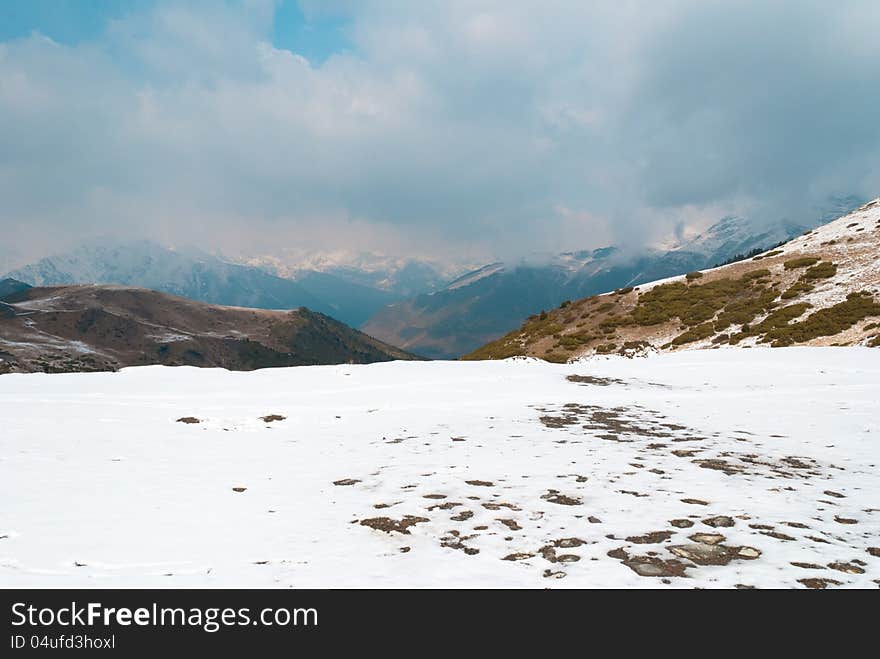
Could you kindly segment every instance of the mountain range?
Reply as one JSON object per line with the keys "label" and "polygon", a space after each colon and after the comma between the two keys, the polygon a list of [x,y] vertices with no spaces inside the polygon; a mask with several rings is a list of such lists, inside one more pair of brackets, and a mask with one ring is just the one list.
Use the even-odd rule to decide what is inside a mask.
{"label": "mountain range", "polygon": [[506,334],[532,314],[557,307],[561,302],[706,268],[768,248],[853,209],[862,201],[851,196],[829,199],[824,208],[805,222],[779,222],[767,227],[739,217],[725,217],[697,235],[667,240],[667,244],[635,252],[619,246],[569,252],[512,263],[493,262],[476,268],[434,260],[337,251],[312,253],[283,248],[276,256],[226,257],[194,248],[169,248],[150,241],[101,241],[45,258],[12,271],[6,277],[35,286],[64,286],[74,284],[106,284],[146,288],[217,305],[283,310],[305,307],[360,329],[384,342],[429,358],[456,358]]}
{"label": "mountain range", "polygon": [[296,281],[274,275],[262,268],[234,263],[196,249],[170,249],[150,241],[142,240],[127,242],[106,241],[81,246],[68,252],[48,257],[10,272],[5,276],[35,286],[54,286],[74,284],[111,284],[147,288],[212,304],[282,310],[304,307],[333,317],[347,324],[357,327],[380,308],[400,298],[399,294],[366,285],[329,273],[310,271],[302,273]]}
{"label": "mountain range", "polygon": [[431,358],[454,358],[467,353],[519,326],[527,316],[557,307],[562,302],[706,268],[770,247],[848,212],[863,202],[858,198],[849,196],[830,199],[823,208],[804,223],[779,222],[768,228],[739,217],[725,217],[700,234],[685,240],[671,241],[668,247],[649,249],[633,256],[616,247],[562,253],[541,264],[516,264],[494,263],[465,274],[437,292],[422,295],[384,307],[360,327],[366,332],[389,343]]}

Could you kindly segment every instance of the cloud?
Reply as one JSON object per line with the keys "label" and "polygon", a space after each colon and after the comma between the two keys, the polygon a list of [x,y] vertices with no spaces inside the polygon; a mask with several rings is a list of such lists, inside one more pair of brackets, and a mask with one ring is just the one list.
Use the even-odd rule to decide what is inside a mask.
{"label": "cloud", "polygon": [[880,194],[880,128],[875,115],[880,102],[880,15],[870,2],[540,2],[300,2],[304,17],[344,25],[349,47],[316,63],[271,43],[276,1],[230,1],[222,3],[161,3],[108,22],[100,38],[65,46],[39,34],[0,43],[0,225],[36,250],[102,233],[121,233],[242,250],[262,249],[280,240],[317,245],[388,247],[415,253],[479,251],[508,258],[529,252],[587,248],[609,240],[637,245],[711,213],[746,212],[762,220],[795,219],[833,193]]}

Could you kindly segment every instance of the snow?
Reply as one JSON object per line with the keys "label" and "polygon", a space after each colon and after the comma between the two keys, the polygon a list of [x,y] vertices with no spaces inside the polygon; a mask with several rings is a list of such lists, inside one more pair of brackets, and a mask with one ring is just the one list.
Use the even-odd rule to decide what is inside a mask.
{"label": "snow", "polygon": [[[843,587],[874,587],[880,576],[880,558],[866,551],[880,546],[880,396],[880,351],[861,348],[791,348],[772,350],[690,351],[636,359],[612,358],[562,365],[529,360],[494,362],[423,362],[288,368],[239,373],[214,369],[139,367],[117,373],[0,375],[0,498],[0,586],[507,587],[802,587],[799,578],[834,579]],[[752,548],[725,565],[696,565],[672,553],[669,547],[690,547],[693,533],[721,533],[723,546]],[[619,549],[628,555],[686,563],[685,576],[642,576],[621,561]],[[400,521],[406,514],[426,518],[403,534],[373,529],[358,522],[384,516]],[[643,545],[627,539],[657,531],[670,531],[671,538]],[[702,467],[693,460],[721,460],[734,474]],[[701,520],[728,515],[734,526],[713,528]],[[571,373],[600,379],[580,383],[566,380]],[[672,519],[693,521],[691,529],[672,526]],[[203,420],[196,425],[175,422],[186,415]],[[282,414],[285,420],[266,423],[259,416]]]}

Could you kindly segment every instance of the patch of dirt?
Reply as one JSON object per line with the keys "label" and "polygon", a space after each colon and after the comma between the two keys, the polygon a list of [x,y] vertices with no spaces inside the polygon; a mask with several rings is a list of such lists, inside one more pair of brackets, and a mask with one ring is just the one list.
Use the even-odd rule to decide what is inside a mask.
{"label": "patch of dirt", "polygon": [[687,504],[706,506],[710,504],[705,501],[699,499],[689,498],[685,498],[680,501]]}
{"label": "patch of dirt", "polygon": [[565,495],[560,493],[556,490],[551,489],[540,498],[554,504],[570,506],[582,505],[582,501],[578,498]]}
{"label": "patch of dirt", "polygon": [[427,518],[409,515],[405,515],[401,520],[397,520],[387,517],[377,517],[360,520],[360,525],[388,533],[395,532],[403,534],[410,534],[409,528],[417,524],[431,521]]}
{"label": "patch of dirt", "polygon": [[352,478],[343,479],[332,482],[336,486],[349,486],[354,485],[362,481],[361,480]]}
{"label": "patch of dirt", "polygon": [[475,486],[486,487],[490,487],[494,486],[494,482],[479,480],[469,480],[465,481],[468,485]]}
{"label": "patch of dirt", "polygon": [[853,563],[840,562],[828,563],[828,567],[835,570],[849,574],[864,574],[865,570]]}
{"label": "patch of dirt", "polygon": [[719,459],[700,459],[692,461],[702,468],[720,471],[728,475],[734,475],[743,473],[746,470],[740,465],[736,465],[727,461]]}
{"label": "patch of dirt", "polygon": [[628,536],[625,541],[636,544],[656,544],[661,543],[669,539],[674,533],[670,531],[654,531],[637,536]]}
{"label": "patch of dirt", "polygon": [[180,423],[189,424],[198,424],[202,421],[198,418],[190,416],[185,417],[177,418],[176,422]]}
{"label": "patch of dirt", "polygon": [[858,520],[836,516],[834,518],[835,522],[842,524],[849,525],[853,525],[858,523]]}
{"label": "patch of dirt", "polygon": [[432,511],[436,509],[445,510],[449,510],[454,508],[465,504],[458,502],[445,502],[441,504],[436,504],[428,507],[427,510]]}
{"label": "patch of dirt", "polygon": [[467,540],[477,536],[475,535],[461,537],[458,531],[450,531],[448,535],[441,538],[440,543],[441,547],[444,547],[462,551],[467,555],[475,555],[479,553],[479,549],[477,548],[469,547],[463,543]]}
{"label": "patch of dirt", "polygon": [[684,518],[680,518],[678,519],[674,519],[669,522],[671,525],[677,528],[690,528],[695,524],[691,520]]}
{"label": "patch of dirt", "polygon": [[271,414],[264,416],[260,417],[261,420],[266,423],[270,423],[275,422],[282,421],[286,420],[286,416],[281,415],[277,414]]}
{"label": "patch of dirt", "polygon": [[580,419],[575,415],[569,414],[567,415],[556,416],[546,415],[539,417],[539,421],[548,428],[564,428],[568,426],[578,425]]}
{"label": "patch of dirt", "polygon": [[566,377],[567,381],[581,384],[601,386],[620,385],[626,385],[625,381],[620,379],[592,376],[586,376],[573,374]]}
{"label": "patch of dirt", "polygon": [[498,519],[498,521],[504,525],[508,528],[513,531],[517,531],[523,529],[515,520],[511,519]]}
{"label": "patch of dirt", "polygon": [[630,490],[620,490],[617,492],[640,498],[641,497],[646,497],[650,496],[648,494],[640,493],[636,491]]}
{"label": "patch of dirt", "polygon": [[818,578],[804,578],[797,581],[809,589],[825,589],[830,585],[841,585],[841,582],[832,579]]}
{"label": "patch of dirt", "polygon": [[787,541],[795,541],[796,538],[780,532],[774,531],[765,531],[760,531],[761,534],[770,537],[780,540]]}
{"label": "patch of dirt", "polygon": [[516,553],[512,553],[505,556],[500,560],[510,561],[514,561],[525,560],[534,556],[534,554],[523,552]]}
{"label": "patch of dirt", "polygon": [[717,516],[708,518],[702,520],[702,523],[714,528],[723,527],[732,527],[735,525],[735,521],[731,517],[727,516]]}
{"label": "patch of dirt", "polygon": [[[557,555],[556,549],[563,547],[575,547],[584,543],[576,538],[569,538],[555,541],[540,548],[538,552],[544,559],[552,563],[571,563],[580,561],[580,556],[573,554],[565,554]],[[572,544],[572,541],[575,541],[579,544]]]}
{"label": "patch of dirt", "polygon": [[462,522],[467,520],[473,517],[474,513],[468,510],[465,510],[449,518],[452,520]]}
{"label": "patch of dirt", "polygon": [[513,504],[506,502],[488,502],[481,504],[484,508],[495,511],[500,510],[504,508],[514,511],[520,511],[521,509]]}
{"label": "patch of dirt", "polygon": [[231,487],[232,491],[239,493],[245,492],[247,489],[247,487]]}

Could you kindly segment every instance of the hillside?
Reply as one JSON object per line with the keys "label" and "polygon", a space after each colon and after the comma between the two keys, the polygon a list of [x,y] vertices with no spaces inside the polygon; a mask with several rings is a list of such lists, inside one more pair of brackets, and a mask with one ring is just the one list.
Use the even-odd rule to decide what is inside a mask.
{"label": "hillside", "polygon": [[521,328],[466,355],[465,359],[492,359],[523,355],[561,362],[596,354],[634,354],[647,351],[733,346],[846,345],[880,346],[880,198],[850,213],[771,250],[733,264],[568,302],[549,312],[531,316]]}
{"label": "hillside", "polygon": [[671,236],[664,242],[635,255],[616,247],[562,253],[533,263],[510,264],[494,263],[465,274],[441,290],[390,305],[382,309],[361,326],[364,331],[394,345],[434,358],[455,358],[468,353],[518,327],[528,315],[558,306],[562,302],[686,273],[693,270],[709,268],[733,258],[767,249],[854,209],[862,202],[850,196],[829,198],[823,207],[802,222],[780,221],[768,227],[739,217],[725,217],[700,232],[684,236]]}
{"label": "hillside", "polygon": [[210,305],[145,289],[95,285],[25,288],[0,297],[0,372],[56,372],[116,370],[126,366],[155,364],[218,367],[234,370],[316,364],[367,363],[397,359],[413,359],[412,355],[382,343],[327,316],[302,308],[290,311],[274,311]]}

